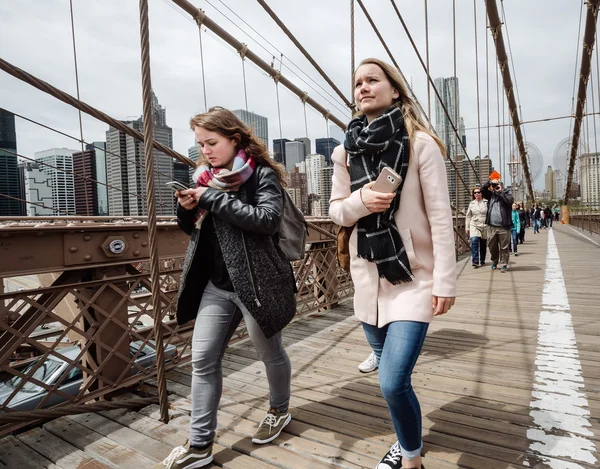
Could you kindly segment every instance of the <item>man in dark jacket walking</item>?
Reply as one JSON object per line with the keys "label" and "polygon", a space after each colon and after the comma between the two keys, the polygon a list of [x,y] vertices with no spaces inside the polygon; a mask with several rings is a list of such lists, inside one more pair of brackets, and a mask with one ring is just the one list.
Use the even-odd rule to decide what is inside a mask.
{"label": "man in dark jacket walking", "polygon": [[484,198],[488,200],[488,207],[486,219],[486,224],[488,227],[488,246],[490,251],[492,262],[492,269],[495,270],[500,262],[502,273],[506,272],[509,259],[509,246],[511,235],[513,196],[502,185],[499,180],[491,180],[481,185],[481,191]]}

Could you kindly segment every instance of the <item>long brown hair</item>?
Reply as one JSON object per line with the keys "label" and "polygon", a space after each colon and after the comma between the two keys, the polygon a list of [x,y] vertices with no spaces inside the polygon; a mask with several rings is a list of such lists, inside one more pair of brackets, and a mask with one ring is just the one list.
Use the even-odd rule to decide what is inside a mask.
{"label": "long brown hair", "polygon": [[[368,58],[361,61],[359,67],[363,65],[370,64],[376,65],[381,69],[393,88],[398,91],[399,97],[394,101],[392,105],[398,107],[402,110],[404,120],[411,142],[417,131],[422,131],[428,134],[434,139],[441,151],[443,156],[446,156],[446,147],[444,144],[430,128],[423,117],[421,112],[416,103],[409,95],[407,88],[401,75],[395,67],[379,59],[373,58]],[[360,111],[355,115],[362,115]]]}
{"label": "long brown hair", "polygon": [[[192,117],[190,121],[190,126],[193,131],[197,127],[201,127],[209,131],[215,132],[227,138],[237,140],[237,149],[242,149],[255,160],[257,164],[270,167],[275,171],[283,188],[287,185],[285,173],[283,166],[272,159],[264,142],[255,135],[252,130],[237,117],[234,113],[229,110],[219,106],[215,106],[210,108],[207,112]],[[210,166],[210,164],[201,152],[197,162],[197,166],[203,165]]]}

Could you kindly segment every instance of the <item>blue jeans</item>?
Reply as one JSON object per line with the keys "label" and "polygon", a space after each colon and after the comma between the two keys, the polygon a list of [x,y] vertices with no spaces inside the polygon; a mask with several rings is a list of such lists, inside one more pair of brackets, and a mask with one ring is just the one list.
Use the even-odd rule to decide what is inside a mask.
{"label": "blue jeans", "polygon": [[202,446],[214,440],[217,423],[217,412],[222,390],[222,373],[221,362],[229,341],[243,317],[250,338],[260,358],[265,365],[270,394],[270,406],[283,411],[287,410],[290,397],[291,365],[287,353],[283,347],[281,332],[267,339],[254,319],[235,293],[219,289],[209,282],[203,293],[193,331],[191,360],[192,368],[191,393],[192,407],[190,423],[190,445]]}
{"label": "blue jeans", "polygon": [[513,248],[513,252],[516,253],[517,253],[518,235],[518,233],[516,229],[512,229],[511,232]]}
{"label": "blue jeans", "polygon": [[541,224],[541,220],[539,219],[534,219],[533,223],[534,233],[539,233],[539,231]]}
{"label": "blue jeans", "polygon": [[363,327],[367,340],[371,346],[379,362],[379,376],[381,391],[387,403],[403,457],[409,460],[417,458],[421,454],[422,444],[422,419],[420,406],[411,384],[411,375],[423,345],[429,324],[415,321],[395,321],[381,328],[376,327],[363,322]]}
{"label": "blue jeans", "polygon": [[480,237],[471,237],[472,260],[472,264],[476,265],[485,263],[486,252],[487,248],[487,240]]}

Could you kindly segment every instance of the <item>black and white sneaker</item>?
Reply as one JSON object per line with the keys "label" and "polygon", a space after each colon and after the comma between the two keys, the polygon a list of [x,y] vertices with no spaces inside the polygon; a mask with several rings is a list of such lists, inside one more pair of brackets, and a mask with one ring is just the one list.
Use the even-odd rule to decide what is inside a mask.
{"label": "black and white sneaker", "polygon": [[402,458],[401,449],[397,441],[390,449],[386,455],[381,459],[376,468],[377,469],[402,469]]}

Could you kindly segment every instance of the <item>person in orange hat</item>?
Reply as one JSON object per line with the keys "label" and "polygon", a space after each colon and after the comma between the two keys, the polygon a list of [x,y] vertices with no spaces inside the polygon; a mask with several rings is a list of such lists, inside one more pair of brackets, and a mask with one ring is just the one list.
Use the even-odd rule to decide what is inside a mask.
{"label": "person in orange hat", "polygon": [[[481,187],[482,196],[488,201],[488,209],[486,219],[486,224],[488,228],[488,247],[490,251],[493,271],[501,264],[501,273],[507,272],[509,257],[509,248],[512,224],[512,206],[514,201],[510,191],[505,189],[500,180],[494,178],[485,183]],[[500,176],[498,173],[494,172],[491,176]]]}

